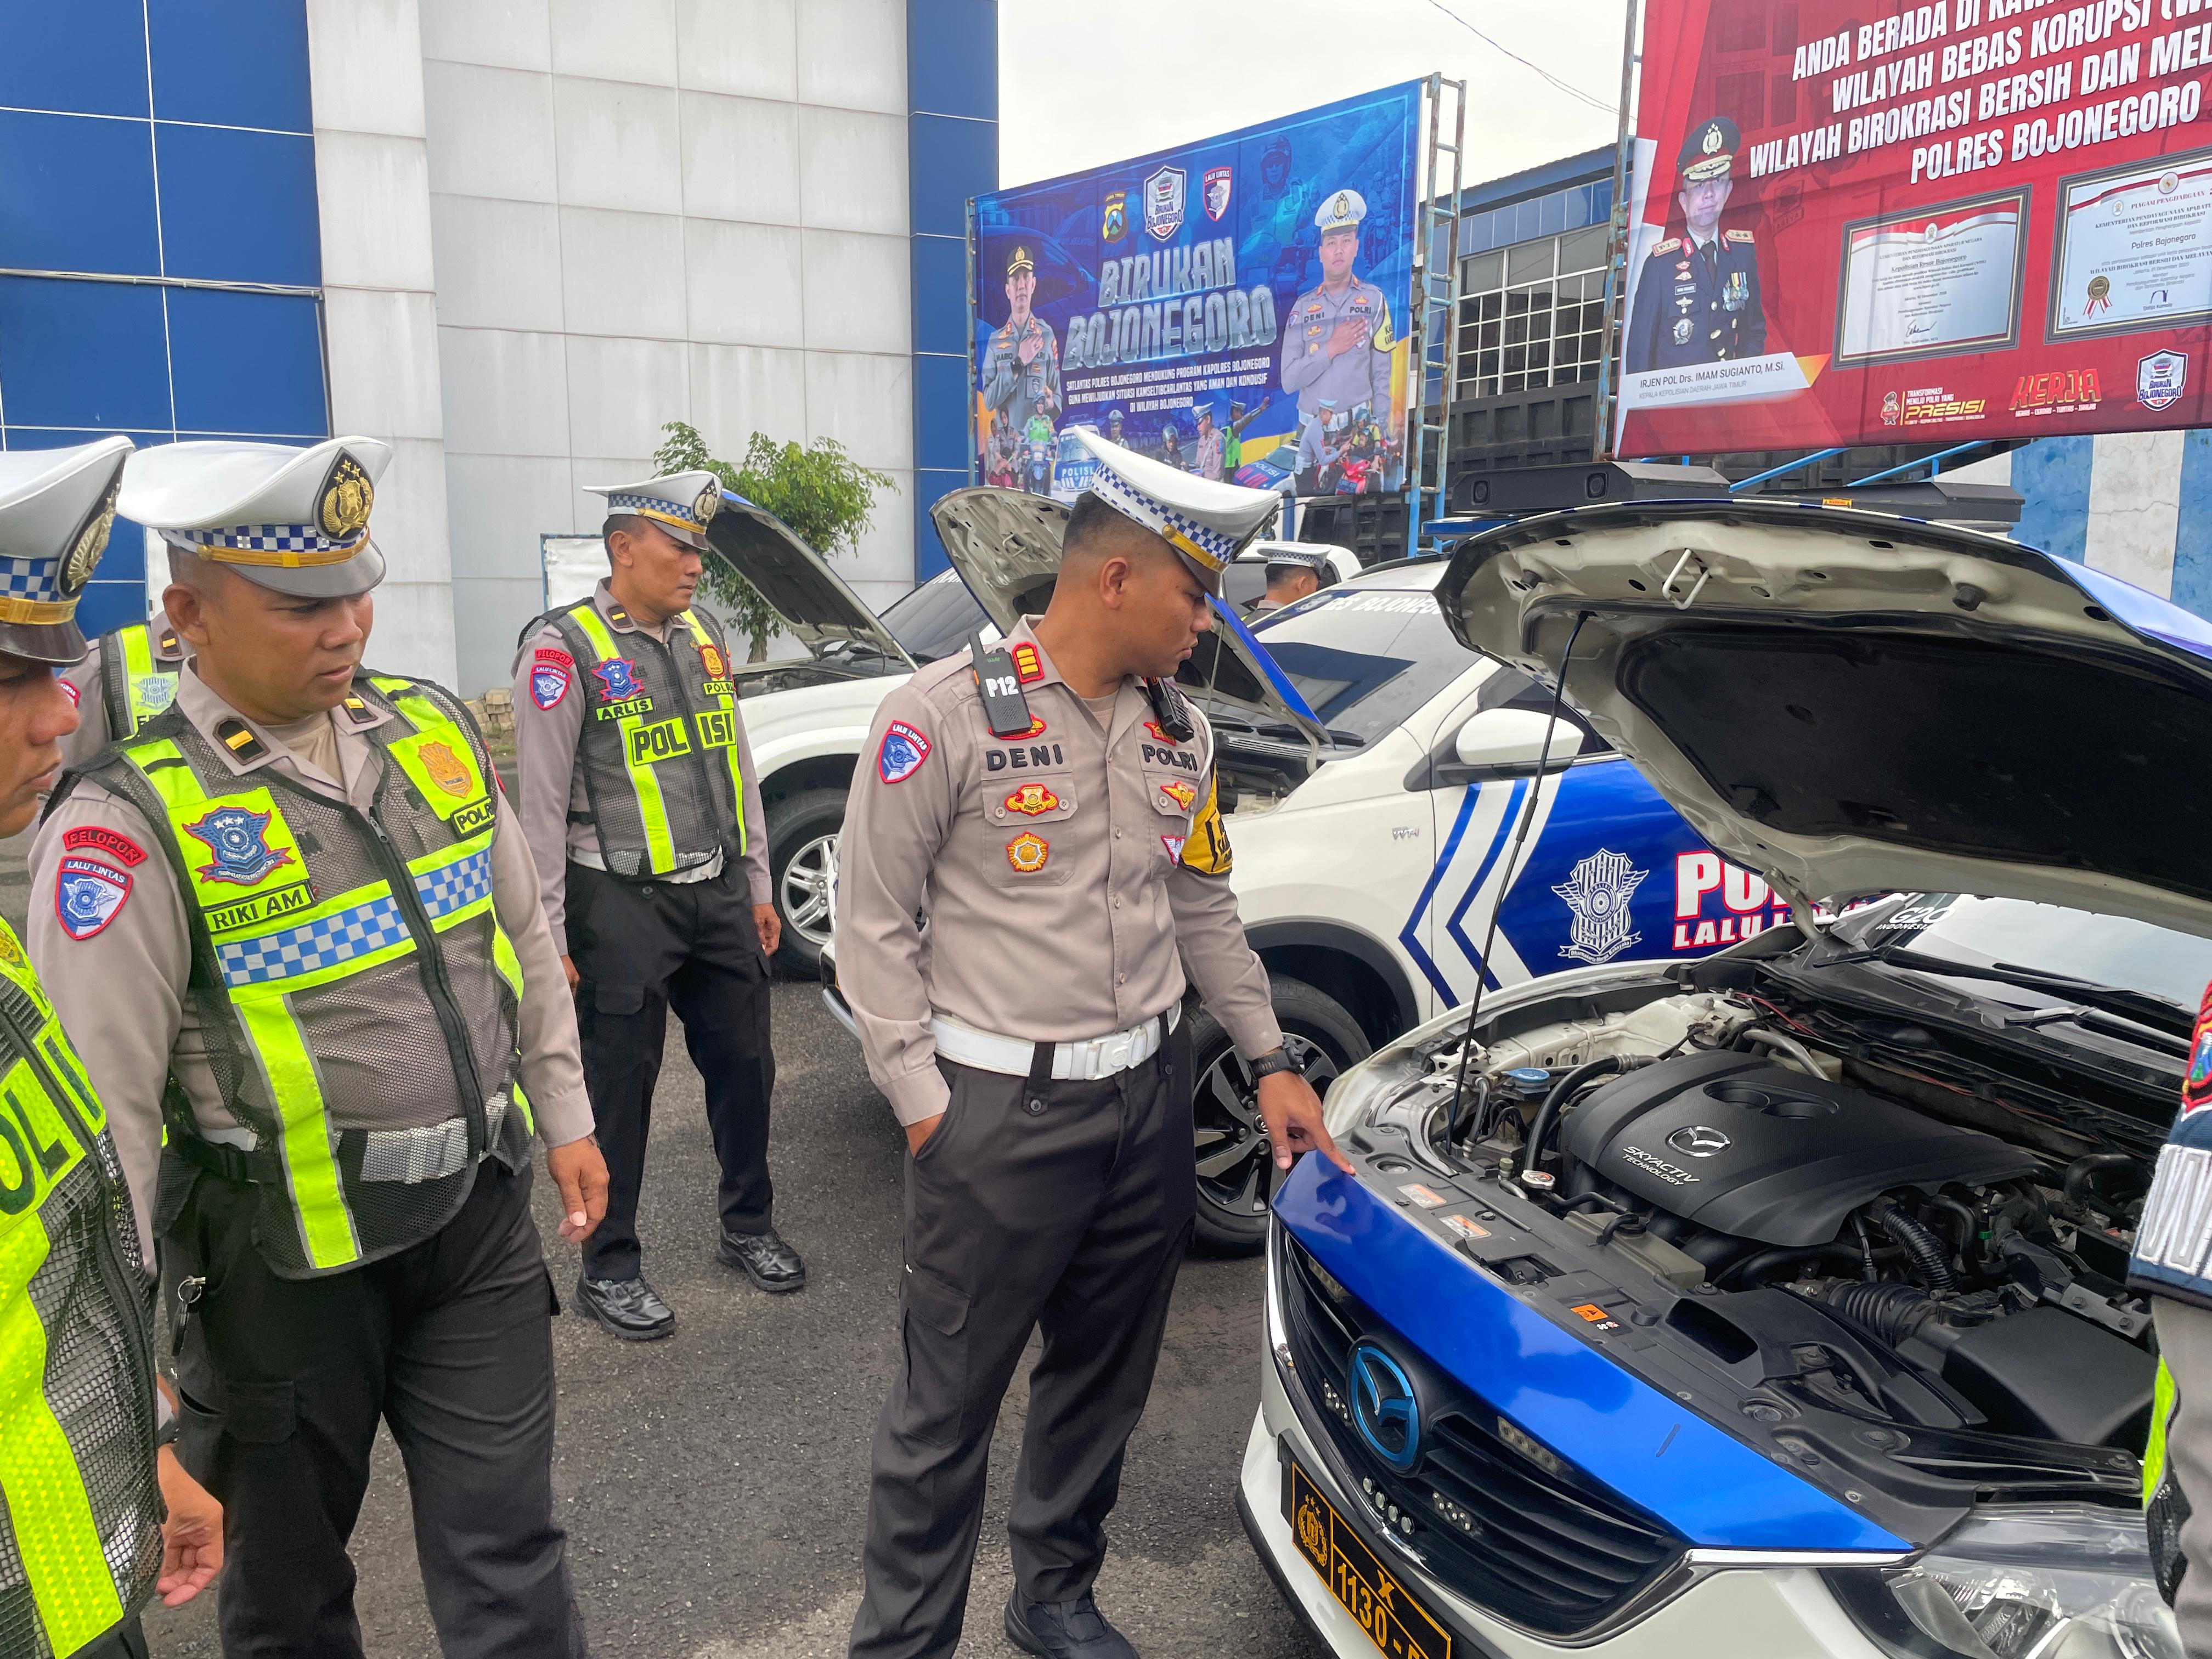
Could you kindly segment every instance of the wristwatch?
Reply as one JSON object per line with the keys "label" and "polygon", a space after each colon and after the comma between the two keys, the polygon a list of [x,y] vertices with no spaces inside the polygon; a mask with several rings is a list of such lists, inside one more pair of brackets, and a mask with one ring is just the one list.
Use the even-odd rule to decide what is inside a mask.
{"label": "wristwatch", "polygon": [[1249,1066],[1255,1083],[1266,1077],[1285,1072],[1303,1074],[1303,1069],[1289,1052],[1285,1045],[1276,1048],[1252,1061]]}

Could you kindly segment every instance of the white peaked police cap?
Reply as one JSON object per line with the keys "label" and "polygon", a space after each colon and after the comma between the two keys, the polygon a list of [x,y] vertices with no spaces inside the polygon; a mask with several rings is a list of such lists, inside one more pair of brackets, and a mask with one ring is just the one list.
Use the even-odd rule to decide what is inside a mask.
{"label": "white peaked police cap", "polygon": [[699,551],[707,551],[706,528],[722,505],[720,480],[704,469],[659,477],[633,483],[583,486],[587,491],[606,498],[610,515],[626,514],[647,518],[669,532],[673,538]]}
{"label": "white peaked police cap", "polygon": [[298,597],[321,599],[352,596],[374,588],[385,575],[385,560],[368,536],[376,486],[393,453],[387,443],[364,436],[345,436],[306,447],[223,441],[179,442],[138,451],[126,468],[118,510],[160,533],[167,543],[228,567],[259,586]]}
{"label": "white peaked police cap", "polygon": [[1222,571],[1245,544],[1280,514],[1280,495],[1204,478],[1131,451],[1079,426],[1073,433],[1098,464],[1085,487],[1123,515],[1167,540],[1198,574],[1210,592],[1218,592]]}
{"label": "white peaked police cap", "polygon": [[73,663],[83,655],[87,646],[75,617],[78,601],[105,549],[115,513],[119,479],[133,444],[118,434],[68,448],[0,453],[0,652],[46,663]]}

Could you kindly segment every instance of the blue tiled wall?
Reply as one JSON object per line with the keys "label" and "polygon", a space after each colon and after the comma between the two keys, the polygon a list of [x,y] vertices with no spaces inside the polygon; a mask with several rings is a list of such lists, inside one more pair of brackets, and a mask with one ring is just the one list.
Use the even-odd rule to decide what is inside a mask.
{"label": "blue tiled wall", "polygon": [[915,580],[923,580],[945,568],[948,562],[928,510],[942,495],[968,482],[968,329],[966,319],[966,202],[998,185],[997,0],[908,0],[909,158],[914,375]]}
{"label": "blue tiled wall", "polygon": [[[0,276],[0,448],[61,447],[120,430],[142,446],[207,436],[303,441],[328,435],[319,300],[313,295],[177,285],[181,282],[315,289],[320,277],[305,0],[0,0],[0,270],[61,274]],[[121,520],[79,611],[88,635],[137,617],[143,610],[143,534]]]}

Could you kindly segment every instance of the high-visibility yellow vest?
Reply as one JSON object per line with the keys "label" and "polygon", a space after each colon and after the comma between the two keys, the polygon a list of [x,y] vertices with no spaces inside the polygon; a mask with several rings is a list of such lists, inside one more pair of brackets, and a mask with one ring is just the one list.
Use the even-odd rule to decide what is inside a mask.
{"label": "high-visibility yellow vest", "polygon": [[726,644],[710,620],[687,610],[675,619],[682,627],[669,645],[640,631],[617,636],[591,599],[549,617],[575,655],[586,707],[576,761],[609,872],[632,880],[665,877],[707,864],[719,848],[735,859],[744,848],[744,793],[735,693]]}
{"label": "high-visibility yellow vest", "polygon": [[[491,851],[498,808],[491,763],[450,695],[419,681],[363,675],[334,719],[352,721],[385,757],[384,776],[366,812],[307,787],[272,766],[234,774],[216,744],[251,759],[262,745],[242,720],[222,721],[211,741],[178,710],[161,716],[88,775],[133,803],[159,830],[191,920],[194,960],[188,989],[222,1103],[257,1139],[251,1154],[203,1139],[172,1085],[168,1152],[259,1188],[256,1243],[275,1273],[301,1279],[347,1269],[401,1250],[438,1231],[459,1209],[487,1152],[519,1164],[532,1122],[516,1075],[521,969],[494,910]],[[373,725],[380,704],[399,719]]]}
{"label": "high-visibility yellow vest", "polygon": [[116,742],[128,739],[173,702],[185,654],[177,635],[163,614],[149,622],[126,625],[104,636],[101,641],[100,692],[107,731]]}
{"label": "high-visibility yellow vest", "polygon": [[150,1308],[131,1206],[100,1107],[15,933],[0,922],[0,1655],[73,1654],[96,1640],[149,1599],[161,1563],[161,1504],[156,1481]]}

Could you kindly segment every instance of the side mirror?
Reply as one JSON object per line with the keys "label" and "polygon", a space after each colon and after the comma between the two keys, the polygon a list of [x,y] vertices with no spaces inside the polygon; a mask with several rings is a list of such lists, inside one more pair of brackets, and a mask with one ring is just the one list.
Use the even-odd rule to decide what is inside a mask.
{"label": "side mirror", "polygon": [[[1524,708],[1501,707],[1481,711],[1470,717],[1460,728],[1455,741],[1456,757],[1462,764],[1481,767],[1534,766],[1545,753],[1545,732],[1551,721],[1548,714]],[[1562,764],[1579,753],[1583,734],[1577,726],[1563,717],[1553,732],[1549,751],[1550,764]]]}

